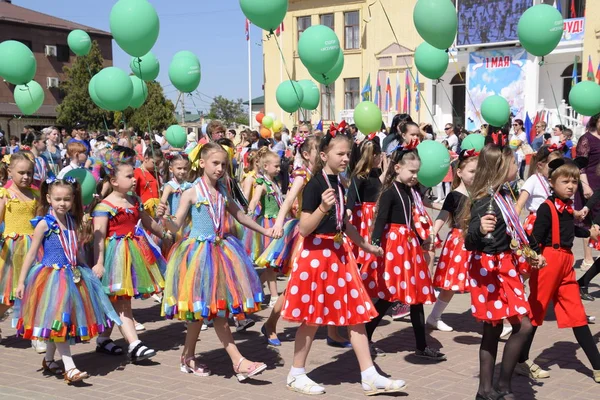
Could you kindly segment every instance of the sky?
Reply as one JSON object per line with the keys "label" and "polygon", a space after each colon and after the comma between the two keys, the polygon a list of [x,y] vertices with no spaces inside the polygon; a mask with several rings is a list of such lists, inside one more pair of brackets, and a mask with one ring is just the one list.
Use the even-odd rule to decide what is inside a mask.
{"label": "sky", "polygon": [[[192,97],[186,96],[185,105],[187,111],[195,112],[199,110],[208,111],[213,97],[220,95],[232,99],[248,100],[248,67],[247,44],[245,34],[245,17],[240,8],[238,0],[148,0],[154,5],[160,20],[160,35],[152,50],[162,66],[158,80],[163,86],[166,96],[175,102],[180,94],[171,84],[168,77],[168,66],[174,54],[182,50],[191,51],[197,55],[201,65],[201,80],[198,90],[201,94]],[[117,0],[13,0],[13,4],[106,31],[110,31],[109,24],[110,10]],[[262,96],[263,75],[261,37],[261,29],[251,26],[252,73],[252,97]],[[129,72],[130,57],[113,41],[113,65]]]}

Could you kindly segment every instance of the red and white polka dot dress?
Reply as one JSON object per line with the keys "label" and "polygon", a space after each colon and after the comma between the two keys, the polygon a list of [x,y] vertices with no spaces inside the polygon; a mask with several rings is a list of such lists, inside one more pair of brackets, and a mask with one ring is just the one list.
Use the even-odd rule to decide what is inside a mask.
{"label": "red and white polka dot dress", "polygon": [[411,305],[420,304],[430,304],[436,301],[433,291],[431,277],[420,246],[415,233],[404,224],[388,224],[385,229],[381,246],[384,250],[384,257],[380,258],[370,257],[371,261],[364,264],[361,270],[361,275],[366,289],[371,297],[383,299],[391,302],[396,301]]}
{"label": "red and white polka dot dress", "polygon": [[519,272],[525,262],[524,257],[519,259],[510,251],[493,255],[479,252],[472,252],[469,274],[470,278],[472,311],[473,316],[480,321],[496,324],[501,323],[505,319],[516,317],[530,316],[530,309],[522,279]]}
{"label": "red and white polka dot dress", "polygon": [[530,235],[532,234],[534,224],[537,217],[536,213],[531,211],[529,215],[528,215],[523,223],[523,226],[527,234]]}
{"label": "red and white polka dot dress", "polygon": [[[376,209],[376,203],[368,202],[364,202],[361,204],[354,207],[351,222],[355,227],[361,236],[367,243],[371,242],[370,238]],[[364,264],[367,253],[356,245],[353,245],[353,252],[356,258],[356,262],[360,265]]]}
{"label": "red and white polka dot dress", "polygon": [[600,250],[600,241],[595,240],[591,239],[589,241],[588,247],[595,248],[593,249]]}
{"label": "red and white polka dot dress", "polygon": [[370,298],[361,281],[356,262],[347,238],[342,243],[338,243],[333,240],[333,235],[311,235],[305,238],[293,264],[292,271],[288,284],[286,300],[281,316],[288,321],[304,322],[310,325],[331,325],[340,326],[355,325],[365,323],[376,317],[377,313]]}
{"label": "red and white polka dot dress", "polygon": [[446,290],[450,290],[463,293],[469,292],[470,286],[468,274],[471,253],[465,248],[462,230],[458,228],[453,228],[449,233],[445,242],[438,260],[433,282],[433,286]]}
{"label": "red and white polka dot dress", "polygon": [[[431,218],[427,212],[420,213],[416,207],[412,207],[412,214],[414,222],[414,226],[417,234],[422,240],[427,240],[432,232],[433,226],[433,222]],[[441,248],[442,242],[438,234],[435,238],[435,248]]]}

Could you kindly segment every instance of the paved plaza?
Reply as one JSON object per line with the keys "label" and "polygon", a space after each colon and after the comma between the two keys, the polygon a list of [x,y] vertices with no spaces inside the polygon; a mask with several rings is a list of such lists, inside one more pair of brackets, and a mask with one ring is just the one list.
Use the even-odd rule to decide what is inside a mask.
{"label": "paved plaza", "polygon": [[[92,376],[81,386],[68,386],[59,378],[43,375],[41,369],[42,355],[35,354],[29,342],[16,337],[8,319],[0,324],[5,338],[0,345],[0,399],[7,399],[206,399],[227,398],[232,400],[293,399],[306,397],[287,390],[285,384],[293,353],[293,342],[296,326],[282,321],[280,327],[283,344],[280,348],[267,347],[259,329],[271,310],[266,309],[255,315],[257,324],[246,333],[234,335],[243,355],[250,359],[267,363],[269,368],[254,380],[239,384],[233,374],[232,367],[212,328],[202,333],[197,349],[202,359],[213,370],[213,377],[201,378],[179,372],[179,359],[185,333],[185,323],[161,320],[159,305],[150,300],[143,301],[135,300],[134,305],[136,319],[145,325],[147,330],[141,333],[140,338],[158,351],[157,356],[141,365],[126,364],[125,356],[117,357],[94,353],[95,344],[82,344],[72,347],[77,366]],[[420,400],[451,400],[474,399],[477,386],[478,360],[481,326],[470,316],[470,295],[456,295],[450,304],[443,319],[456,330],[450,333],[435,331],[428,336],[428,345],[442,349],[449,361],[436,364],[414,357],[414,336],[408,319],[396,323],[386,316],[375,334],[375,340],[388,355],[376,359],[376,365],[383,372],[408,382],[407,392],[396,397]],[[552,378],[537,382],[521,377],[515,377],[513,387],[518,399],[600,399],[600,386],[591,379],[592,372],[570,329],[558,330],[551,310],[544,325],[540,328],[530,353],[541,366],[550,370]],[[325,342],[326,329],[320,329],[306,367],[314,381],[325,385],[327,392],[322,398],[333,399],[363,399],[358,364],[352,350],[329,348]],[[588,314],[600,317],[600,298],[597,302],[585,302]],[[576,240],[577,274],[582,256],[581,240]],[[592,285],[589,292],[600,297],[600,277]],[[590,326],[594,337],[599,338],[600,324]],[[118,344],[126,346],[119,334],[115,333]],[[432,309],[427,305],[426,314]]]}

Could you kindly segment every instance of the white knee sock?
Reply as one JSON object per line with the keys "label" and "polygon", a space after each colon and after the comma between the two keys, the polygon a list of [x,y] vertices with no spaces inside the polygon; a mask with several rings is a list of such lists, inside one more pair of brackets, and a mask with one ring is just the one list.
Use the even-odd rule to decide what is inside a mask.
{"label": "white knee sock", "polygon": [[441,319],[441,316],[444,311],[448,305],[449,303],[443,301],[438,298],[435,303],[431,313],[428,318],[428,319],[432,319],[433,321],[437,321]]}
{"label": "white knee sock", "polygon": [[65,342],[61,342],[63,343],[55,343],[56,348],[61,357],[65,367],[65,372],[66,372],[72,369],[77,368],[76,367],[72,358],[70,348],[70,344]]}
{"label": "white knee sock", "polygon": [[45,360],[48,362],[53,361],[55,356],[56,348],[56,346],[54,342],[48,341],[47,344],[47,349],[45,355]]}

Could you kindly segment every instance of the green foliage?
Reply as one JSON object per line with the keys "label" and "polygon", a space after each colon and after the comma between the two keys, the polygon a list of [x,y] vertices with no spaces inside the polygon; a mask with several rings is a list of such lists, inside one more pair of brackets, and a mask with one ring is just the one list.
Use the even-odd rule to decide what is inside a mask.
{"label": "green foliage", "polygon": [[223,122],[227,125],[230,125],[234,123],[245,125],[249,125],[248,116],[244,108],[242,99],[232,100],[227,99],[222,96],[218,96],[213,99],[213,103],[211,104],[209,113],[207,117],[210,119],[217,119]]}
{"label": "green foliage", "polygon": [[76,122],[83,121],[87,123],[90,130],[106,130],[105,123],[110,127],[112,124],[112,113],[101,109],[93,103],[88,92],[88,85],[91,77],[100,71],[103,67],[103,59],[97,42],[93,40],[92,48],[87,56],[77,57],[71,67],[64,67],[66,78],[60,85],[60,89],[64,92],[65,96],[62,102],[57,108],[57,124],[63,126],[70,127],[74,126]]}
{"label": "green foliage", "polygon": [[173,103],[165,98],[163,90],[160,84],[154,81],[147,82],[148,92],[148,97],[141,107],[135,110],[130,107],[123,111],[114,113],[114,124],[116,128],[124,128],[124,121],[128,128],[131,127],[137,131],[148,131],[148,122],[152,131],[162,131],[166,129],[170,126],[177,123],[174,113],[175,108]]}

